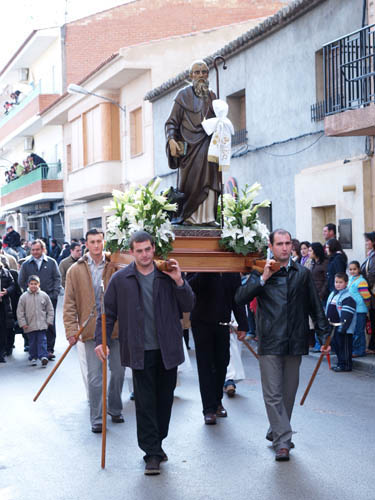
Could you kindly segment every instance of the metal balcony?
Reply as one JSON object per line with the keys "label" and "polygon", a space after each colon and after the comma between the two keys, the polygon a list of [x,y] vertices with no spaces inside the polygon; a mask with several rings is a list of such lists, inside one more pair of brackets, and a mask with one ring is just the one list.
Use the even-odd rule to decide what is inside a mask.
{"label": "metal balcony", "polygon": [[325,107],[324,112],[326,116],[349,110],[361,108],[375,102],[375,24],[361,29],[327,44],[323,48],[324,85],[325,97]]}

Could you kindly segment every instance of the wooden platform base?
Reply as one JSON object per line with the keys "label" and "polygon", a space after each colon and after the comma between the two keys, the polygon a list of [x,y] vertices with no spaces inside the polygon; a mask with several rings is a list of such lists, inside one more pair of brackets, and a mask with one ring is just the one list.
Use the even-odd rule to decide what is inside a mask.
{"label": "wooden platform base", "polygon": [[[239,272],[246,273],[255,268],[261,271],[263,270],[257,267],[257,260],[262,257],[256,253],[245,256],[222,250],[219,245],[220,237],[214,236],[176,236],[173,246],[173,250],[168,257],[176,259],[179,263],[181,270],[185,272]],[[112,255],[111,260],[116,267],[124,267],[133,261],[133,257],[127,253],[117,253]]]}

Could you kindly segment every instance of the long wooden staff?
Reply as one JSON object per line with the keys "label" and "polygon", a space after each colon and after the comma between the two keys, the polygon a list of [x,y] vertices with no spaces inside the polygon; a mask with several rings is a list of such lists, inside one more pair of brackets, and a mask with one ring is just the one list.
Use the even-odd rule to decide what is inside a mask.
{"label": "long wooden staff", "polygon": [[[49,382],[52,377],[65,358],[69,351],[70,351],[74,344],[70,344],[66,349],[63,354],[60,358],[57,363],[51,371],[47,378],[41,387],[36,395],[33,399],[34,402],[36,402],[41,393]],[[92,317],[94,316],[95,306],[94,306],[90,313],[89,317],[87,318],[78,331],[74,336],[74,337],[77,341],[79,337],[85,328]]]}
{"label": "long wooden staff", "polygon": [[[214,66],[216,73],[217,98],[218,99],[220,98],[219,79],[219,74],[217,65],[218,61],[222,61],[223,63],[223,70],[227,69],[226,63],[224,57],[219,55],[214,58]],[[221,169],[219,172],[219,178],[221,193],[220,201],[221,205],[221,228],[225,227],[224,226],[224,205],[223,198],[224,190],[223,177],[223,173]]]}
{"label": "long wooden staff", "polygon": [[255,357],[258,361],[259,359],[259,355],[257,353],[248,342],[244,339],[242,341],[244,344],[250,351]]}
{"label": "long wooden staff", "polygon": [[[242,341],[246,347],[247,347],[257,360],[259,360],[259,357],[255,350],[252,347],[244,338]],[[230,325],[233,330],[234,330],[236,334],[238,330],[238,327],[234,326],[234,325],[231,321]]]}
{"label": "long wooden staff", "polygon": [[[327,354],[324,352],[322,352],[308,384],[306,389],[300,402],[300,405],[303,405],[311,388],[324,357]],[[341,326],[342,323],[330,323],[333,327],[331,335],[327,337],[327,338],[324,345],[325,348],[329,346],[334,335],[335,331],[338,326]]]}
{"label": "long wooden staff", "polygon": [[102,442],[101,465],[102,469],[106,468],[105,467],[106,449],[106,429],[107,407],[107,344],[106,319],[104,304],[104,284],[102,280],[101,289],[102,287],[101,300],[101,314],[102,336],[102,344],[105,357],[102,363]]}

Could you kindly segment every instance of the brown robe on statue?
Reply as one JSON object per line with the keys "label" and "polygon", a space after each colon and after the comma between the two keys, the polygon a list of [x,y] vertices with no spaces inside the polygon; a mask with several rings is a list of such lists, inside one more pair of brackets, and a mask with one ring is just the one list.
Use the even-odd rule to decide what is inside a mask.
{"label": "brown robe on statue", "polygon": [[[185,220],[189,218],[207,198],[210,190],[215,191],[215,200],[214,213],[216,216],[218,194],[220,194],[220,186],[218,168],[217,164],[208,162],[207,157],[211,137],[207,135],[201,124],[204,119],[215,117],[211,101],[217,98],[211,90],[208,99],[197,97],[191,84],[177,92],[170,115],[166,122],[165,127],[167,142],[167,149],[168,161],[170,169],[180,168],[179,190],[185,194],[185,198],[181,216]],[[187,142],[187,153],[177,159],[171,156],[168,144],[169,139]]]}

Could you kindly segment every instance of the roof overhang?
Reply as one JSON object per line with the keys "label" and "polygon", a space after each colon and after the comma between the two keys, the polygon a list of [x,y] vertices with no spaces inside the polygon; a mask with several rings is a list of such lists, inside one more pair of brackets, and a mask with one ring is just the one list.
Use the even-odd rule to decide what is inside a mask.
{"label": "roof overhang", "polygon": [[48,48],[60,35],[60,28],[56,27],[34,31],[29,36],[14,54],[12,57],[0,72],[0,87],[3,87],[17,80],[17,71],[21,68],[27,68],[45,52]]}

